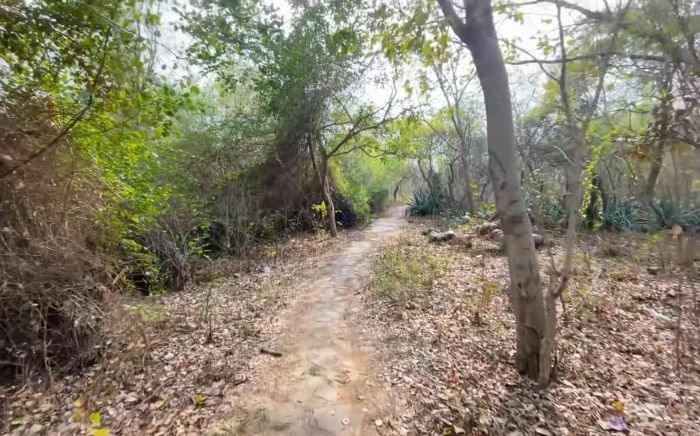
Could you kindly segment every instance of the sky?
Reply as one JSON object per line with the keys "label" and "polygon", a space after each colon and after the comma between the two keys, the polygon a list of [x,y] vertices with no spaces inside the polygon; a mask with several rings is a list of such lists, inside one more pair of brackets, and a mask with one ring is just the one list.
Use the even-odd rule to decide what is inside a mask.
{"label": "sky", "polygon": [[[531,53],[541,54],[537,48],[537,37],[543,33],[552,34],[551,39],[556,39],[556,8],[549,3],[522,7],[524,18],[522,24],[504,16],[495,16],[497,32],[500,38],[512,40],[518,38],[517,44]],[[162,44],[158,52],[162,63],[169,65],[177,65],[177,69],[170,71],[170,75],[179,78],[190,76],[203,80],[197,68],[189,65],[185,60],[178,60],[178,56],[183,57],[185,49],[189,42],[188,36],[182,32],[174,30],[172,26],[177,23],[179,17],[171,8],[175,4],[182,8],[188,4],[190,0],[171,0],[162,9]],[[519,100],[536,98],[544,82],[544,76],[536,65],[524,65],[520,66],[508,66],[511,89]],[[369,83],[363,88],[367,99],[378,106],[388,99],[391,93],[391,87],[379,86]],[[263,0],[275,7],[285,20],[290,20],[292,16],[292,8],[287,0]],[[579,5],[595,10],[604,8],[604,0],[573,0]],[[580,16],[575,12],[563,10],[562,17],[565,25],[570,24]],[[437,94],[429,98],[430,106],[440,107],[442,101],[441,95]],[[480,90],[476,81],[470,91],[476,98],[480,98]],[[470,60],[466,58],[463,67],[466,74],[470,67]],[[551,24],[544,23],[545,19],[551,19]],[[620,0],[607,0],[613,4]],[[381,69],[375,73],[382,75]],[[385,67],[387,76],[389,69]]]}

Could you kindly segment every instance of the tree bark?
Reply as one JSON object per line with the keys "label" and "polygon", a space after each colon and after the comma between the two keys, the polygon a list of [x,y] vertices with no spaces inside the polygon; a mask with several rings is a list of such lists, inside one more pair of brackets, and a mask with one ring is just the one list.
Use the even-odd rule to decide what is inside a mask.
{"label": "tree bark", "polygon": [[642,195],[642,199],[646,202],[653,200],[657,181],[663,164],[663,157],[665,146],[664,148],[663,140],[659,140],[653,150],[653,153],[650,170],[646,181]]}
{"label": "tree bark", "polygon": [[308,138],[308,147],[313,167],[316,173],[321,190],[322,197],[326,205],[329,231],[332,237],[337,237],[337,225],[335,215],[335,207],[333,202],[328,174],[328,158],[323,150],[320,150],[321,157],[321,161],[320,165],[317,164],[314,151],[312,139]]}
{"label": "tree bark", "polygon": [[465,173],[465,195],[466,203],[465,205],[469,214],[474,213],[475,209],[473,190],[471,176],[469,172],[469,165],[467,159],[463,157],[463,166]]}
{"label": "tree bark", "polygon": [[337,226],[335,214],[335,208],[330,188],[330,184],[328,174],[327,165],[324,165],[325,170],[324,170],[322,183],[324,200],[326,202],[328,219],[329,229],[330,233],[332,237],[337,237]]}
{"label": "tree bark", "polygon": [[516,321],[516,335],[517,341],[516,364],[518,371],[536,380],[540,371],[540,364],[549,366],[551,362],[540,362],[540,350],[546,329],[544,299],[532,231],[519,182],[513,118],[508,79],[502,54],[497,41],[490,0],[473,0],[469,5],[470,15],[466,24],[460,20],[450,0],[437,0],[454,31],[470,50],[482,88],[485,102],[490,176],[493,183],[497,209],[502,223],[509,266],[511,299]]}

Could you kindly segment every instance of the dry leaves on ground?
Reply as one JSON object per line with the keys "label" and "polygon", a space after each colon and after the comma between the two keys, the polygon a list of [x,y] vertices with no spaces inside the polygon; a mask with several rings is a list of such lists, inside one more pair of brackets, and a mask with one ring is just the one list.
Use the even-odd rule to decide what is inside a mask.
{"label": "dry leaves on ground", "polygon": [[282,244],[263,248],[259,257],[243,262],[219,262],[215,269],[207,272],[208,277],[219,277],[211,282],[192,285],[182,292],[162,297],[138,298],[121,297],[114,302],[115,312],[110,327],[113,334],[104,359],[88,368],[80,375],[60,377],[48,388],[37,384],[19,387],[6,394],[4,431],[14,434],[162,434],[198,434],[231,414],[236,405],[231,394],[239,385],[254,380],[262,363],[275,357],[259,355],[259,350],[279,333],[279,313],[293,300],[295,283],[314,273],[315,259],[354,237],[352,232],[344,232],[336,239],[308,235],[294,238]]}
{"label": "dry leaves on ground", "polygon": [[[602,238],[586,234],[576,257],[576,276],[564,299],[566,307],[558,340],[558,360],[556,378],[551,387],[543,391],[516,373],[513,367],[514,322],[506,289],[508,269],[505,257],[492,242],[476,238],[473,247],[428,244],[415,223],[384,251],[399,245],[408,257],[432,256],[443,267],[430,289],[408,301],[393,301],[371,286],[365,293],[367,334],[378,335],[385,344],[384,361],[378,363],[378,381],[390,387],[397,407],[389,423],[394,434],[447,435],[453,434],[566,435],[602,434],[631,431],[638,434],[700,434],[700,386],[697,342],[700,336],[697,302],[693,303],[698,282],[685,282],[679,292],[678,273],[648,273],[650,259],[645,235],[605,235],[606,244],[618,245],[630,251],[626,257],[603,257]],[[675,349],[678,296],[684,296],[681,353],[681,371],[677,371]],[[561,240],[555,238],[554,256],[560,255]],[[540,252],[541,263],[546,263],[546,253]],[[406,289],[401,295],[412,295]]]}

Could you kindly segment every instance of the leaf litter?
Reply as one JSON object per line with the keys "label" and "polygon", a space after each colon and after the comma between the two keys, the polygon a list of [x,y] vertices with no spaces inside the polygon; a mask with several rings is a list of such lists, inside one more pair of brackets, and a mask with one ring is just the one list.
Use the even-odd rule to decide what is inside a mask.
{"label": "leaf litter", "polygon": [[[558,337],[555,381],[545,390],[517,374],[513,366],[515,345],[514,318],[509,308],[507,260],[496,244],[475,236],[472,247],[429,243],[421,234],[421,222],[412,224],[384,249],[384,253],[400,247],[408,257],[432,256],[442,267],[430,290],[418,294],[404,289],[401,295],[412,295],[412,300],[398,301],[388,299],[372,285],[382,281],[373,280],[363,294],[366,335],[377,337],[384,346],[373,377],[389,391],[395,407],[385,434],[438,435],[472,434],[477,435],[578,435],[623,433],[659,435],[700,435],[700,368],[698,360],[700,332],[696,298],[697,280],[685,283],[679,372],[675,351],[678,298],[678,272],[651,274],[645,269],[655,258],[644,242],[645,235],[621,234],[604,235],[606,243],[630,249],[626,256],[611,257],[601,254],[602,238],[584,234],[577,255],[574,279],[565,295],[565,312],[560,311],[561,328]],[[554,236],[553,257],[561,253],[562,239]],[[540,265],[549,263],[546,252],[540,251]],[[650,315],[649,310],[665,315],[661,318]],[[381,253],[374,262],[381,262]]]}
{"label": "leaf litter", "polygon": [[198,434],[215,425],[239,407],[232,394],[241,385],[257,379],[266,361],[276,357],[259,354],[280,332],[279,315],[295,297],[295,284],[314,274],[318,258],[353,239],[353,232],[342,232],[337,240],[306,234],[273,246],[262,247],[259,254],[245,260],[219,261],[200,274],[199,280],[182,292],[158,297],[139,298],[120,296],[115,302],[110,338],[103,359],[84,370],[82,374],[57,377],[53,385],[38,383],[11,387],[1,393],[0,430],[8,434],[151,434],[155,435]]}

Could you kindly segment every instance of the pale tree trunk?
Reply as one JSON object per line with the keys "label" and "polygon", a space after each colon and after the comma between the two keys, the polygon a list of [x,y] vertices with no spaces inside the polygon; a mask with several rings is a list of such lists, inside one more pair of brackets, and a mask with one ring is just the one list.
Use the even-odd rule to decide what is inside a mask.
{"label": "pale tree trunk", "polygon": [[536,253],[532,236],[532,231],[519,182],[513,119],[508,79],[502,54],[496,37],[490,0],[474,0],[467,2],[470,15],[466,23],[459,18],[450,0],[437,0],[452,28],[470,50],[484,94],[487,122],[487,133],[489,160],[489,170],[495,193],[496,203],[505,237],[510,276],[510,287],[513,311],[516,319],[516,335],[517,341],[516,366],[518,371],[538,380],[541,365],[549,366],[551,362],[540,362],[540,350],[546,329],[544,300]]}
{"label": "pale tree trunk", "polygon": [[324,159],[323,170],[323,176],[321,181],[324,199],[326,203],[328,219],[329,229],[330,233],[332,237],[337,237],[337,226],[335,214],[335,208],[331,193],[328,172],[328,163]]}
{"label": "pale tree trunk", "polygon": [[321,188],[321,193],[326,206],[329,231],[332,237],[337,237],[337,225],[335,215],[335,208],[332,197],[328,173],[328,158],[323,150],[320,150],[321,158],[321,162],[319,166],[316,161],[312,140],[308,139],[308,147],[313,168],[317,176],[319,184]]}
{"label": "pale tree trunk", "polygon": [[465,173],[465,180],[466,186],[465,190],[466,204],[467,210],[471,215],[475,210],[474,198],[472,184],[471,176],[469,170],[469,166],[467,158],[463,156],[462,160],[463,162],[463,166]]}
{"label": "pale tree trunk", "polygon": [[665,148],[663,140],[659,140],[655,147],[653,148],[653,152],[650,170],[642,194],[642,199],[646,202],[653,200],[657,182],[663,163],[663,156]]}

